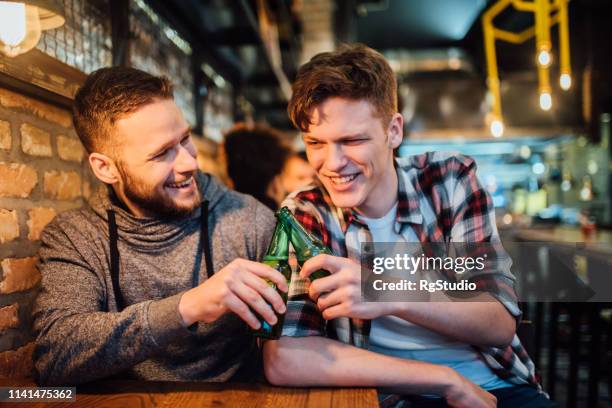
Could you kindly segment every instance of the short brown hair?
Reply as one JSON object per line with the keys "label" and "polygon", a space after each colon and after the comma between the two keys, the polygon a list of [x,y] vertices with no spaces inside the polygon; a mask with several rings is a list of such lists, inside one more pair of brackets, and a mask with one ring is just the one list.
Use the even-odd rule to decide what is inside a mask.
{"label": "short brown hair", "polygon": [[397,86],[395,76],[389,64],[380,53],[362,44],[345,45],[335,52],[327,52],[318,54],[300,68],[293,86],[293,93],[288,106],[288,113],[291,121],[300,130],[307,132],[311,123],[312,110],[330,97],[340,97],[353,100],[366,99],[373,105],[378,115],[384,120],[390,120],[397,111]]}
{"label": "short brown hair", "polygon": [[116,121],[125,115],[133,112],[157,99],[166,99],[173,98],[173,88],[168,78],[155,76],[134,68],[124,67],[112,67],[97,70],[91,73],[76,94],[73,106],[73,120],[76,131],[81,141],[88,152],[101,151],[108,151],[114,144],[109,131]]}

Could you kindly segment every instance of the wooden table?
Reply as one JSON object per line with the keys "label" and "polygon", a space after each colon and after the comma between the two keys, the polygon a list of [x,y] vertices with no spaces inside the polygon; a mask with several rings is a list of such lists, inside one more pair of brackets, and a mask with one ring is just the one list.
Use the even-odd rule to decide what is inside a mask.
{"label": "wooden table", "polygon": [[[76,402],[0,403],[0,406],[33,407],[64,407],[68,408],[81,407],[115,407],[119,408],[130,407],[166,407],[170,408],[207,407],[246,407],[269,408],[294,407],[323,408],[328,407],[351,408],[378,407],[376,390],[371,388],[286,388],[247,384],[210,384],[204,383],[116,381],[118,380],[97,382],[85,386],[77,387]],[[0,387],[36,387],[35,383],[30,380],[0,380]]]}

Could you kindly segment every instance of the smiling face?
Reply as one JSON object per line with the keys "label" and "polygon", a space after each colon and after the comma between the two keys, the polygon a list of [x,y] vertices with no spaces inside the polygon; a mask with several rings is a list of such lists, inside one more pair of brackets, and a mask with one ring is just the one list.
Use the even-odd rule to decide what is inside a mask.
{"label": "smiling face", "polygon": [[118,174],[117,181],[113,186],[118,196],[133,214],[142,217],[178,217],[187,215],[199,206],[201,200],[195,176],[197,171],[197,152],[191,137],[190,129],[180,110],[172,99],[157,100],[116,121],[113,130],[113,138],[116,142],[116,158],[115,163]]}
{"label": "smiling face", "polygon": [[402,142],[402,116],[396,113],[389,123],[384,123],[375,111],[371,103],[366,100],[353,100],[334,97],[328,99],[313,109],[311,116],[311,124],[303,135],[309,162],[315,170],[318,177],[330,195],[333,202],[338,207],[355,209],[359,213],[367,217],[376,218],[381,217],[391,209],[397,199],[397,177],[393,162],[393,150]]}

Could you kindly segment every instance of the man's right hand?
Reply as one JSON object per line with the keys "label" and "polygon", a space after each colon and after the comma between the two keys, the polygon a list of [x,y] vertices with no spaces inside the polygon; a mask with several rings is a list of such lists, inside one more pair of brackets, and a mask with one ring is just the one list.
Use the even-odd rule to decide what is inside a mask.
{"label": "man's right hand", "polygon": [[495,396],[454,371],[452,384],[446,391],[444,396],[448,405],[455,408],[493,408],[497,406],[497,400]]}
{"label": "man's right hand", "polygon": [[254,329],[258,329],[260,325],[259,320],[252,311],[255,311],[269,323],[273,325],[277,322],[277,318],[270,305],[280,314],[286,312],[286,307],[280,295],[264,279],[271,281],[282,291],[287,292],[288,288],[285,277],[278,271],[264,264],[243,259],[236,259],[226,266],[200,285],[184,293],[179,302],[179,312],[184,322],[188,326],[198,321],[206,323],[212,323],[228,311],[235,313]]}

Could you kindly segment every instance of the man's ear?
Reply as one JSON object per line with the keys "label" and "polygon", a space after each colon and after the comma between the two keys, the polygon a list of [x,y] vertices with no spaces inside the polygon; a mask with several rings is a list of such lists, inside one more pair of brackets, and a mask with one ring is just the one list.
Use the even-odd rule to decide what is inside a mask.
{"label": "man's ear", "polygon": [[401,143],[403,139],[403,116],[399,113],[395,113],[392,118],[387,130],[388,138],[387,138],[390,149],[396,149]]}
{"label": "man's ear", "polygon": [[113,160],[107,156],[103,154],[94,152],[89,155],[89,162],[93,172],[96,177],[102,182],[110,185],[114,184],[119,181],[116,167]]}

